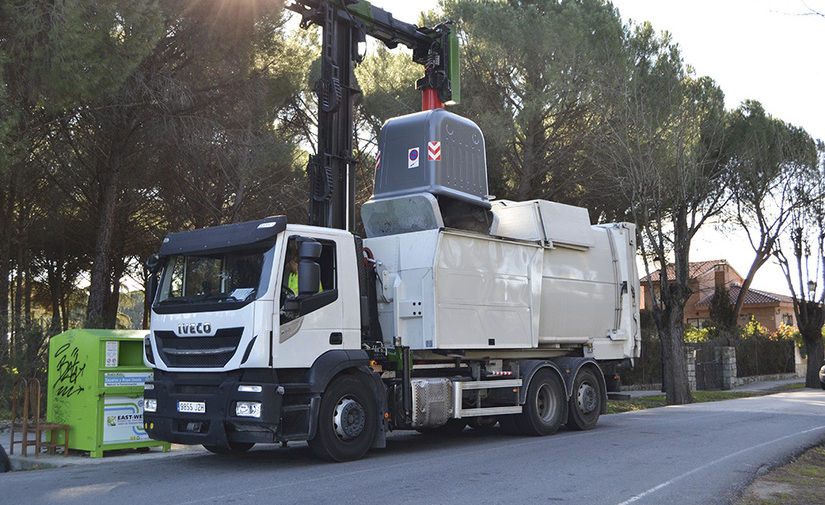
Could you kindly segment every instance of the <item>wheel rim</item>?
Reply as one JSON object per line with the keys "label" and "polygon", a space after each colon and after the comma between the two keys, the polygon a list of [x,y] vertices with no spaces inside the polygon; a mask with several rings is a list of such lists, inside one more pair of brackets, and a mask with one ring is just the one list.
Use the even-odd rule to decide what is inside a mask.
{"label": "wheel rim", "polygon": [[546,423],[551,421],[555,415],[557,410],[556,397],[553,393],[551,386],[545,383],[541,385],[536,395],[536,410],[541,420]]}
{"label": "wheel rim", "polygon": [[357,401],[351,398],[341,398],[335,408],[333,418],[333,423],[336,435],[342,440],[350,440],[357,437],[363,432],[366,421],[366,416],[363,406]]}
{"label": "wheel rim", "polygon": [[584,382],[579,387],[577,394],[577,405],[580,412],[587,414],[591,413],[596,409],[598,401],[596,391],[597,390],[588,383]]}

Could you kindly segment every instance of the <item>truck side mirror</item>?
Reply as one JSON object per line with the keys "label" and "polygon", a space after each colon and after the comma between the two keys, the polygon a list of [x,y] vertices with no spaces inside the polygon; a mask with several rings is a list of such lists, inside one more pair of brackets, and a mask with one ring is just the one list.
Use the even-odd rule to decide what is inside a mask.
{"label": "truck side mirror", "polygon": [[153,275],[157,274],[161,269],[164,265],[165,261],[161,260],[160,255],[154,254],[147,258],[146,263],[147,270]]}
{"label": "truck side mirror", "polygon": [[320,266],[317,261],[321,257],[322,246],[319,242],[311,240],[304,240],[299,243],[298,286],[299,296],[316,294],[319,290],[320,280]]}
{"label": "truck side mirror", "polygon": [[151,274],[148,280],[148,283],[146,289],[145,297],[149,306],[153,305],[154,301],[158,287],[159,282],[157,274]]}
{"label": "truck side mirror", "polygon": [[149,305],[151,305],[154,301],[158,287],[159,281],[159,273],[167,261],[159,256],[160,255],[154,254],[147,258],[146,267],[150,274],[148,281],[146,296]]}

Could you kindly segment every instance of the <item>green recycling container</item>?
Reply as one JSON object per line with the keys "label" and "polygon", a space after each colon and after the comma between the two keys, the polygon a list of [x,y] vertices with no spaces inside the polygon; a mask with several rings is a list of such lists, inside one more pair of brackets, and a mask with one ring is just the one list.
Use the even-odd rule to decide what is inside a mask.
{"label": "green recycling container", "polygon": [[152,378],[152,371],[143,364],[143,341],[146,331],[73,329],[50,338],[47,407],[47,421],[69,425],[69,448],[89,452],[92,458],[99,458],[107,450],[161,446],[166,453],[171,444],[150,439],[143,428],[143,402],[144,382]]}

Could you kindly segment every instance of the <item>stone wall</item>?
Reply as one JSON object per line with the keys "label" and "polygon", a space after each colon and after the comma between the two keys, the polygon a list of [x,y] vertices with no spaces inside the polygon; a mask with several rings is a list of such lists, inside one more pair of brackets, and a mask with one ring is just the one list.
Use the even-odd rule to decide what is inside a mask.
{"label": "stone wall", "polygon": [[691,348],[685,348],[685,355],[686,363],[688,382],[690,387],[690,391],[697,391],[696,368],[696,350]]}
{"label": "stone wall", "polygon": [[736,355],[735,348],[731,347],[719,347],[715,349],[715,359],[721,363],[721,386],[722,390],[730,390],[735,386],[737,375]]}

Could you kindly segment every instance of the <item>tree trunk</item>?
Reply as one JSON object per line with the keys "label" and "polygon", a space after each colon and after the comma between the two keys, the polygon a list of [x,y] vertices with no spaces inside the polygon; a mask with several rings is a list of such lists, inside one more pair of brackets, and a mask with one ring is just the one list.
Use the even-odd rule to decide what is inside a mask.
{"label": "tree trunk", "polygon": [[14,294],[12,304],[12,333],[17,340],[22,333],[23,311],[23,284],[24,270],[20,268],[22,261],[22,255],[19,244],[18,246],[14,284]]}
{"label": "tree trunk", "polygon": [[62,285],[62,279],[60,275],[60,262],[58,261],[53,264],[50,261],[47,267],[47,276],[51,298],[52,310],[51,322],[49,332],[52,336],[60,333],[62,326],[61,321],[60,304],[61,296],[60,292]]}
{"label": "tree trunk", "polygon": [[117,205],[120,192],[121,174],[120,166],[121,162],[120,155],[114,147],[108,161],[107,173],[104,183],[101,188],[101,202],[96,241],[89,291],[89,297],[85,323],[85,327],[90,328],[105,326],[106,311],[111,290],[110,280],[111,262],[115,229]]}
{"label": "tree trunk", "polygon": [[656,320],[658,333],[661,341],[664,363],[663,380],[666,385],[666,400],[669,405],[676,405],[687,404],[693,401],[688,379],[684,347],[684,336],[683,309],[677,306],[670,306],[660,313]]}
{"label": "tree trunk", "polygon": [[11,267],[11,249],[12,237],[11,222],[13,194],[13,184],[6,181],[9,185],[7,189],[0,190],[0,234],[0,360],[0,365],[6,363],[2,360],[7,357],[10,346],[8,335],[10,310],[9,304],[11,287],[10,279]]}
{"label": "tree trunk", "polygon": [[69,300],[68,289],[61,292],[62,296],[60,302],[61,307],[62,323],[62,328],[64,332],[69,329],[70,318],[69,309]]}
{"label": "tree trunk", "polygon": [[25,261],[26,267],[25,287],[24,294],[25,300],[24,304],[25,318],[25,322],[28,327],[32,324],[34,316],[32,309],[33,287],[34,269],[32,268],[28,251],[28,247],[26,247]]}
{"label": "tree trunk", "polygon": [[119,304],[119,292],[121,285],[120,277],[122,277],[123,269],[113,265],[112,268],[112,287],[108,298],[105,315],[106,328],[117,328],[117,319]]}
{"label": "tree trunk", "polygon": [[111,287],[105,313],[106,328],[117,328],[117,320],[120,298],[121,279],[126,269],[126,261],[124,258],[124,250],[122,237],[116,236],[112,246],[113,261],[110,264],[110,279]]}
{"label": "tree trunk", "polygon": [[823,346],[822,329],[825,322],[825,314],[823,314],[823,307],[818,303],[799,299],[796,304],[798,327],[805,343],[807,352],[807,363],[805,387],[819,389],[821,385],[818,374],[820,368],[825,362],[825,347]]}
{"label": "tree trunk", "polygon": [[807,353],[807,364],[805,386],[807,388],[814,388],[819,389],[821,385],[818,372],[825,363],[825,348],[823,344],[821,329],[810,334],[802,333],[802,336],[805,342]]}
{"label": "tree trunk", "polygon": [[665,367],[663,379],[667,385],[666,398],[669,405],[687,404],[693,401],[687,374],[684,346],[684,308],[690,295],[689,248],[691,236],[688,230],[686,211],[678,207],[671,216],[674,230],[673,250],[674,258],[674,278],[671,284],[665,279],[661,284],[663,288],[660,294],[664,308],[657,318],[657,325],[662,345]]}

